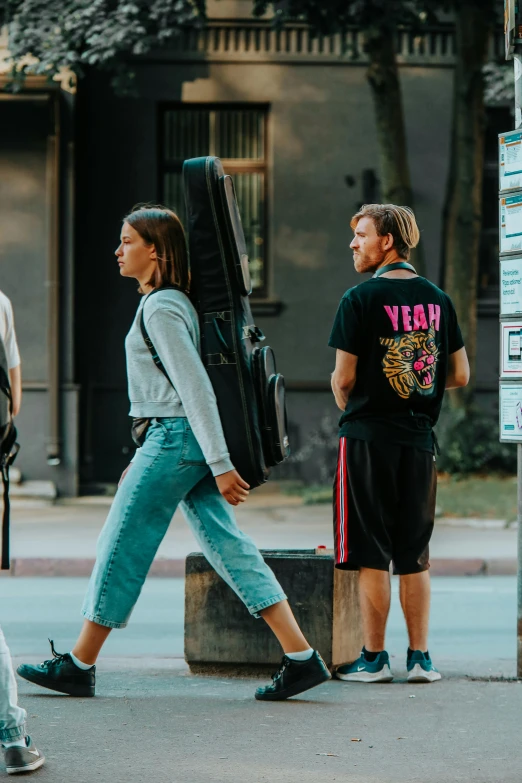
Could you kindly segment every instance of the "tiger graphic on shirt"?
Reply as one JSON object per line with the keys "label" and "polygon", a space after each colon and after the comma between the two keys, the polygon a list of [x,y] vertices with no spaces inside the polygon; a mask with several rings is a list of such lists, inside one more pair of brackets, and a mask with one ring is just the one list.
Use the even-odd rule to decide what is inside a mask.
{"label": "tiger graphic on shirt", "polygon": [[440,353],[435,341],[435,325],[431,323],[429,330],[410,331],[392,338],[380,338],[380,343],[388,349],[385,354],[382,361],[383,371],[395,392],[403,399],[407,399],[416,392],[422,395],[428,395],[434,392],[438,357]]}

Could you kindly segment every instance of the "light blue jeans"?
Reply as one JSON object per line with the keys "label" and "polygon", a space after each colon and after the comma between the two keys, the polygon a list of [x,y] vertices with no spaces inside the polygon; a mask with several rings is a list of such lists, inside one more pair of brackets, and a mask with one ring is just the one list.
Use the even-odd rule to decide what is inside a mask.
{"label": "light blue jeans", "polygon": [[14,741],[26,735],[25,722],[27,713],[17,705],[17,687],[10,654],[2,629],[0,627],[0,743]]}
{"label": "light blue jeans", "polygon": [[161,418],[152,420],[146,439],[118,490],[97,544],[97,557],[82,610],[84,617],[98,624],[112,628],[122,628],[126,626],[159,546],[166,533],[176,509],[180,505],[204,555],[216,571],[237,594],[252,615],[258,617],[260,611],[285,599],[285,595],[272,570],[267,566],[253,541],[238,529],[232,508],[221,495],[186,418]]}

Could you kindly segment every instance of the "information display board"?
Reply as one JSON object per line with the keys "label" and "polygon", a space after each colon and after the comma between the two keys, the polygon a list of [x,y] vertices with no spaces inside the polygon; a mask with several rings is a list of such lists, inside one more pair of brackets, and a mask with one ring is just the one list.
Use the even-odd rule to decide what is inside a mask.
{"label": "information display board", "polygon": [[522,312],[522,257],[504,258],[500,260],[500,312],[501,316],[517,315]]}
{"label": "information display board", "polygon": [[519,129],[511,132],[499,135],[499,191],[505,191],[522,188],[522,133]]}
{"label": "information display board", "polygon": [[522,383],[500,384],[500,440],[504,442],[522,442]]}
{"label": "information display board", "polygon": [[522,443],[522,128],[512,131],[499,135],[499,203],[500,289],[500,366],[499,399],[500,437],[501,442]]}
{"label": "information display board", "polygon": [[509,378],[522,379],[522,320],[517,321],[507,322],[501,323],[501,361],[500,365],[501,369],[501,378],[505,379]]}
{"label": "information display board", "polygon": [[510,196],[500,197],[500,254],[522,251],[522,193],[518,193]]}

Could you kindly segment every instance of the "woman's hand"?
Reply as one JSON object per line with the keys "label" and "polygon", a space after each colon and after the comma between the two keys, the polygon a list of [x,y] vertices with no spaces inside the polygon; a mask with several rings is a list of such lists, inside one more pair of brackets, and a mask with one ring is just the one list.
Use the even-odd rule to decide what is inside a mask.
{"label": "woman's hand", "polygon": [[122,473],[118,483],[118,487],[120,486],[131,467],[131,464],[129,464]]}
{"label": "woman's hand", "polygon": [[229,504],[236,506],[247,499],[250,487],[241,477],[236,470],[232,470],[215,477],[219,491]]}

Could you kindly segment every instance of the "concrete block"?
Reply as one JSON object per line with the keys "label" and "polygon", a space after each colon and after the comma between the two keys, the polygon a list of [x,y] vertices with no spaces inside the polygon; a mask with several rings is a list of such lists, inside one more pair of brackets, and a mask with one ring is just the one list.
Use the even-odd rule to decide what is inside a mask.
{"label": "concrete block", "polygon": [[[186,560],[185,607],[185,658],[192,671],[233,671],[244,672],[272,667],[281,660],[281,649],[276,639],[265,623],[252,617],[238,597],[216,573],[201,553],[191,553]],[[313,550],[265,550],[261,552],[284,589],[301,628],[312,646],[320,651],[328,666],[332,667],[357,658],[363,644],[358,599],[358,575],[354,572],[341,572],[334,568],[332,554],[318,554]]]}

